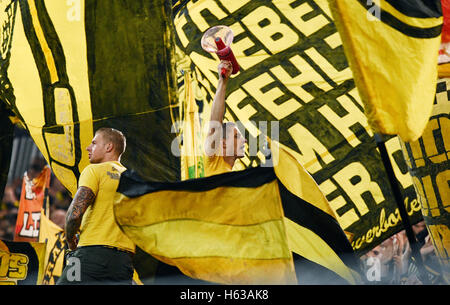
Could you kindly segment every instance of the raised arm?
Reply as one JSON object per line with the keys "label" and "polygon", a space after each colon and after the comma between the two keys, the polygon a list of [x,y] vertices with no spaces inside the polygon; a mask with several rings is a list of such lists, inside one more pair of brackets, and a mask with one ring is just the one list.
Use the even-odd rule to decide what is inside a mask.
{"label": "raised arm", "polygon": [[95,199],[95,195],[93,191],[89,188],[81,185],[78,189],[68,209],[66,216],[65,232],[69,247],[71,250],[75,250],[77,246],[78,241],[76,235],[80,227],[82,218],[86,210],[90,205],[94,203]]}
{"label": "raised arm", "polygon": [[[229,77],[232,72],[232,66],[231,62],[227,61],[221,61],[218,67],[219,80],[212,106],[208,131],[207,139],[205,144],[208,149],[216,150],[216,144],[220,140],[222,124],[225,111],[225,101],[226,89]],[[224,77],[222,77],[221,72],[222,68],[225,68],[226,72]]]}

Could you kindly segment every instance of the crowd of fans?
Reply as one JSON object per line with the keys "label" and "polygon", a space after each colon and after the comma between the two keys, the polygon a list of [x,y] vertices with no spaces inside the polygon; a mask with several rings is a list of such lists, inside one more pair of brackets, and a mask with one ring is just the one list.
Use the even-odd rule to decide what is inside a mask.
{"label": "crowd of fans", "polygon": [[[14,238],[14,234],[22,189],[23,176],[16,178],[5,186],[3,198],[0,203],[0,239],[12,241]],[[52,173],[48,194],[49,218],[56,224],[62,228],[64,228],[66,212],[71,202],[71,195],[58,179]],[[29,170],[27,172],[30,178],[37,176],[46,164],[45,159],[38,157],[31,163]]]}
{"label": "crowd of fans", "polygon": [[[420,277],[419,269],[411,253],[411,248],[404,230],[392,236],[360,257],[366,283],[377,285],[411,285],[434,284],[445,284],[441,275],[439,262],[424,221],[413,225],[413,229],[421,248],[420,253],[426,269],[426,280]],[[23,176],[17,178],[6,185],[0,207],[0,239],[13,241],[22,187]],[[60,227],[64,228],[66,212],[71,202],[71,195],[56,177],[52,174],[48,194],[50,219]],[[44,158],[36,158],[27,172],[30,177],[37,176],[46,164]]]}
{"label": "crowd of fans", "polygon": [[425,269],[422,277],[418,265],[412,253],[411,248],[405,230],[401,231],[387,239],[377,246],[372,249],[361,257],[361,261],[366,279],[370,284],[381,285],[427,285],[432,284],[437,285],[442,284],[446,284],[442,276],[441,267],[424,220],[412,226],[415,235],[420,248],[420,253]]}

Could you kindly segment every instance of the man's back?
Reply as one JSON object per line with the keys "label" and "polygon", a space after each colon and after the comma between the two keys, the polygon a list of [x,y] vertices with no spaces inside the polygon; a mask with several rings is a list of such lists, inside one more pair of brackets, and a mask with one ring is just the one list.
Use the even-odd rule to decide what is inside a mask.
{"label": "man's back", "polygon": [[[66,257],[67,263],[57,283],[58,285],[95,283],[100,284],[110,283],[131,285],[133,273],[132,257],[135,250],[135,245],[120,229],[115,221],[114,212],[114,198],[119,182],[121,173],[126,170],[120,163],[120,159],[126,148],[126,139],[123,133],[113,128],[103,127],[97,130],[90,144],[87,148],[90,164],[82,172],[79,179],[77,191],[67,212],[65,228],[66,238],[70,250]],[[71,263],[78,261],[81,268],[76,269],[78,276],[73,276]],[[78,240],[76,233],[81,232]]]}
{"label": "man's back", "polygon": [[83,186],[91,189],[96,196],[94,203],[88,207],[83,217],[80,229],[81,231],[78,247],[97,245],[109,246],[133,252],[135,247],[133,243],[120,229],[115,221],[113,210],[113,202],[115,194],[119,181],[121,173],[127,169],[115,160],[101,163],[88,165],[83,171],[79,180],[79,187]]}

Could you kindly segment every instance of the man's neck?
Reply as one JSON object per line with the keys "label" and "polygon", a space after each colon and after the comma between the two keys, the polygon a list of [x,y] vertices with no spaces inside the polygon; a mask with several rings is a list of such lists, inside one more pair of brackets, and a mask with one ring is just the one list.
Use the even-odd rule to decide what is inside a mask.
{"label": "man's neck", "polygon": [[100,163],[113,161],[114,162],[120,162],[120,160],[117,156],[111,155],[108,155],[104,156],[104,157]]}

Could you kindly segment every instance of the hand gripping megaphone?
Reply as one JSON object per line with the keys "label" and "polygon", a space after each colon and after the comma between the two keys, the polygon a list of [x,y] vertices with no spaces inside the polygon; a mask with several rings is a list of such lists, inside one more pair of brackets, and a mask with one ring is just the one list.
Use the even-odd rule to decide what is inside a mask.
{"label": "hand gripping megaphone", "polygon": [[[227,60],[231,62],[232,66],[232,74],[238,73],[240,69],[239,65],[230,47],[231,43],[233,42],[234,36],[232,31],[229,27],[222,25],[212,27],[205,32],[201,40],[201,45],[204,50],[211,53],[213,52],[217,54],[220,60]],[[221,74],[223,78],[226,70],[222,68]]]}

